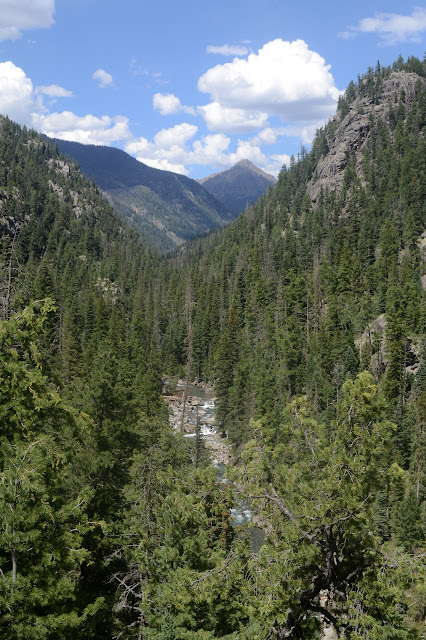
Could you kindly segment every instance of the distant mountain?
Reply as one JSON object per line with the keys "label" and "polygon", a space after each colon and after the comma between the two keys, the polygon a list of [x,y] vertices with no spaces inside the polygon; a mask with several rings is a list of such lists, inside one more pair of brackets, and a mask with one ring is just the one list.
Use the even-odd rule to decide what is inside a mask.
{"label": "distant mountain", "polygon": [[121,150],[111,147],[88,145],[60,140],[56,140],[59,152],[75,159],[86,176],[93,179],[106,195],[115,208],[132,226],[138,230],[149,244],[166,251],[182,244],[188,240],[225,224],[235,218],[234,212],[213,196],[196,181],[182,175],[149,167]]}
{"label": "distant mountain", "polygon": [[247,204],[257,201],[260,196],[267,191],[268,187],[275,184],[276,180],[273,176],[266,173],[257,167],[248,160],[241,160],[231,168],[222,172],[213,174],[198,181],[205,189],[227,207],[236,213],[240,213],[245,208]]}

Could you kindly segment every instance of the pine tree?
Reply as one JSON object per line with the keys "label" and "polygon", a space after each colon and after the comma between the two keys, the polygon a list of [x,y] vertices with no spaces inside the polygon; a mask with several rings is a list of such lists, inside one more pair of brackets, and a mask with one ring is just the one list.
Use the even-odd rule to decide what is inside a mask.
{"label": "pine tree", "polygon": [[0,465],[1,488],[0,495],[0,626],[9,638],[35,637],[39,638],[70,637],[102,606],[102,599],[95,599],[85,607],[76,602],[79,576],[82,565],[90,559],[83,542],[83,535],[97,524],[88,522],[87,511],[93,493],[78,472],[85,468],[82,441],[85,432],[91,425],[89,418],[66,405],[45,373],[37,342],[54,308],[50,299],[33,304],[0,326],[0,363],[1,415],[2,421]]}

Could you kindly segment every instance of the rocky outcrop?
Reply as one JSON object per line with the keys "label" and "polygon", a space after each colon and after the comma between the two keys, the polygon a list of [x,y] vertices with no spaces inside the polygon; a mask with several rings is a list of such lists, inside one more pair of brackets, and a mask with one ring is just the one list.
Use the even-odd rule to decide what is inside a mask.
{"label": "rocky outcrop", "polygon": [[[385,314],[381,314],[370,323],[367,326],[362,334],[354,341],[357,348],[361,353],[363,349],[367,347],[370,349],[371,357],[369,367],[378,376],[384,373],[389,363],[388,359],[387,348],[386,331],[388,323]],[[407,374],[416,374],[418,368],[420,363],[420,356],[423,340],[418,336],[411,336],[406,338],[405,349],[405,369]]]}
{"label": "rocky outcrop", "polygon": [[380,121],[389,122],[390,107],[397,108],[402,90],[405,95],[403,104],[406,110],[410,107],[415,97],[415,85],[419,81],[426,85],[426,80],[414,73],[398,72],[393,72],[383,82],[380,97],[377,104],[373,104],[373,100],[368,96],[356,98],[350,106],[349,112],[341,121],[339,111],[332,121],[336,126],[333,136],[327,140],[329,150],[327,154],[318,161],[314,174],[307,187],[307,192],[314,206],[318,200],[321,190],[340,191],[343,184],[345,170],[350,157],[355,158],[355,168],[357,175],[362,176],[362,152],[369,139],[372,124]]}
{"label": "rocky outcrop", "polygon": [[207,401],[195,395],[187,395],[185,399],[183,395],[165,395],[163,398],[169,408],[169,420],[175,431],[182,433],[184,437],[195,437],[196,430],[197,416],[199,421],[202,440],[205,446],[211,453],[212,461],[217,464],[228,464],[232,459],[231,450],[226,439],[222,437],[220,433],[216,431],[214,416],[205,410],[206,402],[210,402],[214,404],[214,400]]}

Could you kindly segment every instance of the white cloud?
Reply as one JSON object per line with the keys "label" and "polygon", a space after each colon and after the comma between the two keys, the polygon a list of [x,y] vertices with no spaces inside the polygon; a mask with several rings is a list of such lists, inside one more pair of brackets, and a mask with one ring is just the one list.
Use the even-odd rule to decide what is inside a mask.
{"label": "white cloud", "polygon": [[154,110],[158,110],[161,115],[168,115],[175,114],[181,111],[193,115],[197,114],[193,107],[182,105],[180,99],[175,95],[170,93],[166,94],[156,93],[153,97],[153,106]]}
{"label": "white cloud", "polygon": [[198,88],[201,92],[210,94],[212,101],[219,103],[222,107],[242,109],[250,113],[278,114],[284,120],[310,120],[329,117],[335,109],[339,91],[334,85],[334,80],[324,59],[315,51],[311,51],[302,39],[290,42],[277,39],[267,43],[255,54],[251,54],[245,59],[236,58],[232,61],[209,69],[198,81]]}
{"label": "white cloud", "polygon": [[158,148],[170,148],[175,145],[182,146],[189,140],[194,137],[198,130],[197,126],[186,123],[181,123],[171,128],[160,130],[154,137],[154,141]]}
{"label": "white cloud", "polygon": [[107,72],[103,69],[99,68],[99,69],[95,71],[92,75],[92,79],[96,80],[98,82],[98,86],[101,88],[105,88],[113,86],[113,80],[112,75]]}
{"label": "white cloud", "polygon": [[185,174],[189,174],[189,167],[194,165],[203,166],[212,166],[222,170],[228,168],[243,159],[248,159],[270,173],[276,176],[284,163],[289,163],[289,155],[278,155],[266,156],[261,150],[259,141],[254,138],[250,140],[238,140],[235,152],[229,151],[231,139],[223,133],[209,134],[190,143],[197,132],[197,127],[186,123],[168,129],[164,129],[156,134],[152,142],[143,137],[128,142],[125,147],[126,151],[134,156],[140,161],[153,167]]}
{"label": "white cloud", "polygon": [[247,47],[239,45],[234,45],[224,44],[226,45],[216,46],[210,45],[206,47],[206,52],[211,54],[215,54],[227,56],[240,56],[247,55],[248,51]]}
{"label": "white cloud", "polygon": [[268,114],[257,111],[249,111],[244,109],[224,106],[218,102],[213,102],[204,106],[198,107],[198,110],[204,118],[210,131],[224,131],[228,133],[240,133],[254,131],[265,126],[267,123]]}
{"label": "white cloud", "polygon": [[197,131],[197,127],[184,122],[183,125],[160,131],[154,137],[154,141],[150,142],[145,138],[139,138],[126,144],[125,150],[142,162],[161,168],[172,170],[172,166],[180,166],[180,173],[188,173],[187,165],[195,164],[221,166],[229,166],[225,153],[229,146],[231,140],[224,134],[210,134],[193,142],[192,147],[188,147],[188,143]]}
{"label": "white cloud", "polygon": [[181,164],[174,164],[165,159],[156,159],[148,157],[138,156],[138,160],[151,167],[158,169],[169,171],[180,174],[187,175],[189,172],[185,166]]}
{"label": "white cloud", "polygon": [[128,142],[125,147],[126,152],[130,154],[138,157],[143,155],[152,153],[155,149],[155,145],[143,137],[138,137],[140,138],[135,138]]}
{"label": "white cloud", "polygon": [[276,143],[279,132],[278,130],[274,129],[268,127],[258,132],[258,134],[252,140],[257,144],[261,144],[272,145]]}
{"label": "white cloud", "polygon": [[[272,130],[277,137],[288,137],[299,138],[303,144],[311,144],[314,138],[316,131],[325,123],[321,120],[316,122],[308,123],[303,122],[299,123],[295,122],[279,128]],[[259,137],[262,132],[256,136]]]}
{"label": "white cloud", "polygon": [[289,167],[290,163],[290,156],[287,154],[273,154],[267,158],[267,162],[260,167],[266,172],[276,177],[277,177],[279,173],[284,165]]}
{"label": "white cloud", "polygon": [[22,31],[39,28],[49,28],[54,22],[53,16],[55,11],[55,0],[0,0],[0,41],[9,40],[15,40],[21,37]]}
{"label": "white cloud", "polygon": [[87,144],[102,145],[109,145],[115,142],[126,140],[132,137],[128,124],[128,118],[121,116],[110,117],[105,115],[100,118],[90,114],[80,117],[69,111],[65,111],[61,113],[52,113],[47,115],[39,114],[34,114],[33,123],[37,129],[48,136]]}
{"label": "white cloud", "polygon": [[195,141],[187,161],[188,163],[192,163],[200,165],[210,165],[220,167],[230,166],[228,163],[226,151],[227,151],[231,140],[223,133],[205,135],[201,140]]}
{"label": "white cloud", "polygon": [[33,85],[31,79],[27,77],[24,71],[9,61],[0,64],[0,113],[8,116],[19,123],[29,125],[31,124],[31,113],[36,107],[33,92]]}
{"label": "white cloud", "polygon": [[176,96],[172,94],[166,94],[156,93],[153,97],[153,106],[154,110],[158,110],[162,115],[166,115],[178,113],[181,109],[181,104],[180,99]]}
{"label": "white cloud", "polygon": [[[335,86],[329,67],[318,53],[309,49],[303,40],[288,42],[278,39],[265,44],[258,52],[209,69],[198,81],[198,89],[211,97],[207,105],[197,106],[197,111],[203,118],[211,133],[197,139],[198,127],[185,123],[160,131],[151,140],[141,138],[127,142],[126,151],[136,156],[141,161],[154,166],[187,173],[190,166],[211,166],[221,170],[231,166],[240,160],[247,158],[268,172],[276,175],[284,164],[289,164],[289,156],[285,154],[265,155],[262,148],[267,145],[275,145],[281,137],[297,137],[304,143],[310,142],[316,129],[334,112],[340,92]],[[153,95],[153,107],[164,115],[176,114],[190,108],[183,106],[179,98],[171,93]],[[208,52],[226,55],[247,55],[247,48],[233,49],[230,44],[219,47],[208,46]],[[257,133],[250,139],[238,139],[231,148],[231,139],[227,134],[251,133]],[[279,115],[283,121],[283,127],[272,128],[268,120]]]}
{"label": "white cloud", "polygon": [[34,92],[37,96],[41,94],[52,98],[73,97],[73,92],[55,84],[45,86],[37,86]]}
{"label": "white cloud", "polygon": [[57,85],[40,86],[34,89],[31,79],[27,77],[23,70],[9,61],[0,64],[0,112],[21,124],[26,124],[49,136],[85,143],[101,145],[108,145],[132,138],[128,118],[118,115],[112,118],[106,115],[99,117],[89,114],[80,117],[68,110],[61,113],[49,113],[43,102],[43,95],[50,98],[65,97],[70,97],[73,93]]}
{"label": "white cloud", "polygon": [[406,15],[387,13],[378,13],[372,18],[365,18],[359,21],[358,25],[354,26],[350,26],[347,30],[339,34],[340,37],[347,38],[351,38],[363,33],[378,33],[383,45],[392,45],[401,42],[411,41],[412,42],[419,42],[421,33],[426,30],[426,9],[421,7],[416,7],[413,11],[411,15]]}

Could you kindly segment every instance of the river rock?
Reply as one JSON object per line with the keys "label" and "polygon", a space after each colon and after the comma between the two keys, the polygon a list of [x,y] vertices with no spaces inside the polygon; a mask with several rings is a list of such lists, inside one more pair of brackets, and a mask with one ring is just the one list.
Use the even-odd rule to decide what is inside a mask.
{"label": "river rock", "polygon": [[[225,438],[222,438],[220,433],[216,432],[215,428],[215,418],[211,416],[206,417],[207,412],[200,407],[205,406],[205,400],[194,395],[187,395],[184,400],[183,395],[167,395],[163,396],[164,400],[169,407],[170,423],[176,432],[181,432],[182,426],[182,417],[184,421],[183,435],[187,437],[194,436],[196,428],[197,418],[197,412],[198,414],[199,423],[201,427],[202,439],[205,446],[210,451],[213,462],[220,464],[227,464],[232,460],[231,449]],[[213,388],[207,388],[199,383],[191,383],[190,388],[198,387],[206,393],[213,395]],[[178,385],[183,391],[187,386],[183,380]],[[213,396],[209,401],[214,402]]]}

